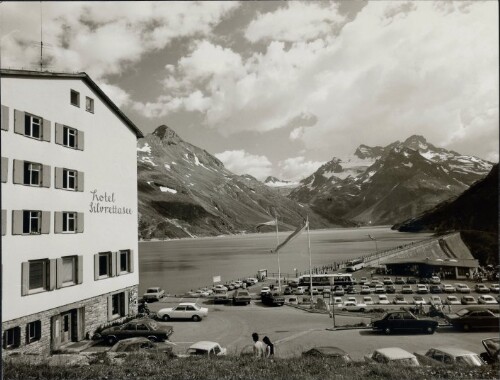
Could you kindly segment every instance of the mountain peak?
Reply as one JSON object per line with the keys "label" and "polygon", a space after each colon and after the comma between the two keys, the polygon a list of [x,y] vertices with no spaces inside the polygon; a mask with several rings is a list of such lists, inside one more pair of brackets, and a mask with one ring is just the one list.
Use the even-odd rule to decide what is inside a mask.
{"label": "mountain peak", "polygon": [[177,134],[174,130],[166,125],[162,125],[158,127],[157,127],[153,133],[153,135],[154,135],[163,141],[165,141],[165,139],[168,143],[172,143],[175,144],[183,140],[177,135]]}

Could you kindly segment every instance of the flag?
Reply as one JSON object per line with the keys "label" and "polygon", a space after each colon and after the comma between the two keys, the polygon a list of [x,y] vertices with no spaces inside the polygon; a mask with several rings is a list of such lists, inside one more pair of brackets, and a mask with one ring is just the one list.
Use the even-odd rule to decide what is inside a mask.
{"label": "flag", "polygon": [[261,223],[256,226],[256,229],[257,231],[260,227],[265,226],[275,226],[276,224],[276,220],[271,220],[271,221],[263,223]]}
{"label": "flag", "polygon": [[221,276],[213,276],[213,283],[221,282]]}
{"label": "flag", "polygon": [[307,228],[308,226],[308,222],[309,221],[305,220],[303,225],[300,226],[280,244],[275,249],[270,252],[275,253],[277,252],[292,240],[303,232],[303,230]]}
{"label": "flag", "polygon": [[376,239],[372,237],[372,236],[368,234],[367,236],[372,240],[376,240]]}

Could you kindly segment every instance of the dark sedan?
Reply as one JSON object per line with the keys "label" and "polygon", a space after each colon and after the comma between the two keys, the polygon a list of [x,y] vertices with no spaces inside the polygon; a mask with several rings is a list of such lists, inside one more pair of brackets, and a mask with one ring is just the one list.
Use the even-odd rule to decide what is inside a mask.
{"label": "dark sedan", "polygon": [[337,347],[328,346],[324,347],[314,347],[309,350],[302,353],[303,356],[316,357],[324,357],[333,358],[333,359],[343,363],[351,363],[352,360],[348,353]]}
{"label": "dark sedan", "polygon": [[145,337],[151,341],[155,342],[168,340],[169,336],[173,333],[173,328],[170,326],[161,326],[155,321],[148,319],[143,319],[139,320],[135,320],[128,322],[123,325],[111,327],[103,330],[98,336],[104,339],[108,344],[113,345],[118,341],[123,339],[135,337]]}
{"label": "dark sedan", "polygon": [[381,331],[388,335],[396,331],[407,332],[422,332],[430,334],[433,334],[437,328],[438,322],[432,319],[420,319],[410,312],[406,310],[396,311],[386,313],[381,319],[372,322],[372,330]]}
{"label": "dark sedan", "polygon": [[455,313],[445,315],[446,320],[454,327],[465,331],[469,331],[473,329],[478,329],[482,328],[487,329],[499,329],[500,318],[499,309],[487,308],[479,306],[471,306],[460,310]]}

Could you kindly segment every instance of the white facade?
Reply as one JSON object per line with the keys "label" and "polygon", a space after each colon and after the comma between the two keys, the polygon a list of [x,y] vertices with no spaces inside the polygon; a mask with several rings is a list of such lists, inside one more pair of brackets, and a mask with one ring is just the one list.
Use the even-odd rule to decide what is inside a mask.
{"label": "white facade", "polygon": [[[137,285],[139,281],[138,238],[136,140],[141,132],[132,128],[114,109],[114,105],[100,94],[85,77],[49,75],[21,76],[1,75],[1,100],[3,112],[8,110],[8,130],[2,126],[1,137],[1,157],[7,160],[7,181],[2,184],[2,215],[7,217],[1,222],[6,224],[5,233],[2,237],[2,323]],[[71,255],[81,256],[80,283],[31,294],[23,295],[23,263],[40,259],[56,260]],[[122,250],[130,250],[131,272],[96,280],[94,255],[100,252],[116,252]],[[14,234],[13,210],[37,210],[50,212],[49,233],[33,234]],[[14,184],[14,160],[22,160],[41,164],[50,169],[50,183],[48,187]],[[15,110],[29,113],[50,121],[50,142],[40,140],[15,132]],[[70,211],[83,214],[83,227],[80,233],[55,233],[56,212]],[[84,133],[77,138],[84,141],[83,150],[56,144],[56,122]],[[56,168],[65,168],[83,173],[79,191],[56,188]],[[79,107],[71,104],[70,95],[72,90],[79,93]],[[86,97],[93,99],[93,113],[86,110]],[[95,213],[96,203],[107,208]],[[3,115],[3,124],[7,120]]]}

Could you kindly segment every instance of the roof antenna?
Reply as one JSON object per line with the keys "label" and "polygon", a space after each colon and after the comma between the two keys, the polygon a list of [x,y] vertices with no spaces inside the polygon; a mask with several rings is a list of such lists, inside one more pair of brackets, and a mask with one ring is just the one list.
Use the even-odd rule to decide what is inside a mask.
{"label": "roof antenna", "polygon": [[43,71],[43,27],[42,8],[42,1],[40,0],[40,71]]}

